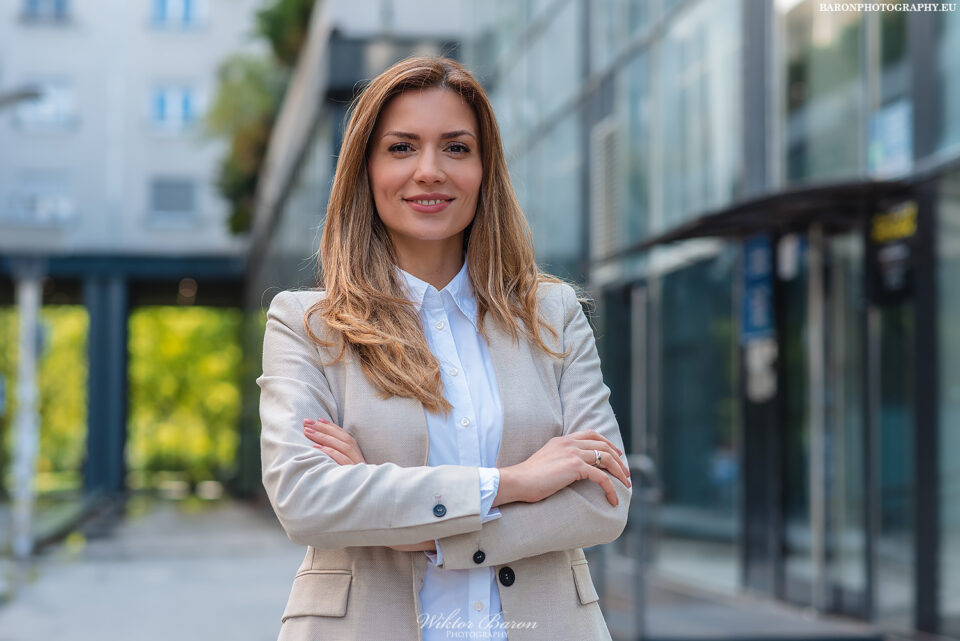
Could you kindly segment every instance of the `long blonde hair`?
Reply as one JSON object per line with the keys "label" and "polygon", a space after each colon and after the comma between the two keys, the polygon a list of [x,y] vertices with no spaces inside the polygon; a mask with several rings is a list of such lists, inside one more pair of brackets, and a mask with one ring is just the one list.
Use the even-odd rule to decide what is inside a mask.
{"label": "long blonde hair", "polygon": [[[367,161],[371,136],[382,111],[391,99],[408,90],[442,88],[454,91],[474,109],[479,126],[479,141],[483,172],[474,220],[463,230],[469,277],[477,300],[478,328],[489,343],[482,321],[488,312],[516,341],[521,334],[552,357],[563,358],[570,352],[552,352],[541,338],[540,323],[557,339],[557,331],[539,318],[537,293],[539,282],[569,282],[540,271],[535,261],[531,233],[510,181],[498,127],[491,104],[479,83],[459,63],[444,57],[413,57],[400,61],[372,80],[353,101],[336,169],[320,245],[318,283],[322,283],[326,296],[306,310],[305,325],[311,339],[324,346],[341,345],[334,363],[338,362],[348,345],[366,375],[385,399],[393,395],[418,399],[430,411],[448,414],[452,407],[444,397],[439,363],[429,348],[415,305],[409,300],[394,268],[398,261],[387,230],[377,214],[369,184]],[[309,321],[313,314],[320,315],[336,342],[323,341],[312,331]]]}

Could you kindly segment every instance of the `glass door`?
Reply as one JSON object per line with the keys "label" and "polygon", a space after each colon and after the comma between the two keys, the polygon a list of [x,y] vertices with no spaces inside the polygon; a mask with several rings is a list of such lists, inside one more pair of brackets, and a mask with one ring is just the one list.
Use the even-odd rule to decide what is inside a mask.
{"label": "glass door", "polygon": [[807,235],[782,238],[779,247],[779,293],[781,309],[782,453],[783,508],[781,593],[785,599],[822,610],[861,616],[867,615],[866,475],[865,388],[863,380],[864,313],[862,240],[853,232],[827,237],[814,227]]}
{"label": "glass door", "polygon": [[874,581],[874,620],[886,628],[908,630],[913,628],[915,555],[914,548],[915,521],[914,498],[915,491],[914,418],[915,414],[913,382],[915,378],[914,345],[914,313],[912,300],[905,300],[889,306],[871,308],[869,316],[869,333],[870,355],[869,376],[872,428],[874,480],[872,484],[874,515],[872,526]]}

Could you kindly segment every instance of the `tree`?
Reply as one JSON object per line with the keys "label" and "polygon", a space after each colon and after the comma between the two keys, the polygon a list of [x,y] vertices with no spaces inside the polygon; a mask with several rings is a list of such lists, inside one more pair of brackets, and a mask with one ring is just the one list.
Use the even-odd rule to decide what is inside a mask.
{"label": "tree", "polygon": [[151,472],[168,471],[185,472],[192,482],[210,479],[229,480],[233,474],[238,440],[237,425],[240,409],[240,388],[241,356],[240,335],[242,315],[240,311],[208,308],[153,307],[136,309],[130,317],[130,364],[129,368],[130,408],[127,459],[131,470]]}
{"label": "tree", "polygon": [[235,233],[247,232],[252,224],[256,190],[272,131],[291,73],[307,36],[314,0],[278,0],[272,5],[256,13],[256,34],[268,42],[273,56],[237,55],[229,58],[221,65],[217,95],[206,119],[207,135],[226,138],[230,141],[227,155],[222,159],[217,183],[220,193],[231,203],[230,228]]}

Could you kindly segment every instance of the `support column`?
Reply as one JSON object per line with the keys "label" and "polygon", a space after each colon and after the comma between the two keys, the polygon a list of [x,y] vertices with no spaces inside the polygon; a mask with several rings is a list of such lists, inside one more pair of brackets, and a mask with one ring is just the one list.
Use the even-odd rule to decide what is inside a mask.
{"label": "support column", "polygon": [[39,320],[42,301],[42,285],[43,263],[39,261],[25,260],[17,265],[16,286],[16,300],[20,318],[19,329],[19,354],[17,390],[18,404],[15,421],[15,436],[13,458],[13,483],[12,543],[14,558],[25,561],[31,554],[33,549],[33,518],[35,499],[36,460],[39,448],[39,431],[40,427],[37,378],[39,351]]}
{"label": "support column", "polygon": [[85,491],[112,493],[122,492],[126,486],[126,471],[125,452],[128,397],[128,286],[124,277],[115,275],[92,275],[84,282],[84,298],[89,317],[88,433],[87,454],[84,471]]}

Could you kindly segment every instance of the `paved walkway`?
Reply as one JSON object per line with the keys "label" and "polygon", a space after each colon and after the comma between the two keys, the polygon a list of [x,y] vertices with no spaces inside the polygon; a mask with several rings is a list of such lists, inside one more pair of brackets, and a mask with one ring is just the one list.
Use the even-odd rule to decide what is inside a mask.
{"label": "paved walkway", "polygon": [[766,599],[747,595],[725,596],[696,589],[689,585],[653,575],[648,578],[648,596],[646,633],[648,641],[883,641],[883,635],[868,625],[838,617],[820,615]]}
{"label": "paved walkway", "polygon": [[[134,498],[128,505],[126,514],[105,515],[83,525],[83,535],[74,534],[36,559],[12,600],[0,606],[0,641],[213,641],[275,641],[293,577],[305,551],[289,541],[270,512],[226,499],[215,503],[179,502]],[[781,604],[745,597],[719,597],[651,575],[648,582],[647,632],[651,641],[797,641],[879,641],[881,637],[868,627],[837,619],[810,616]]]}
{"label": "paved walkway", "polygon": [[86,536],[73,535],[38,558],[12,600],[0,606],[0,641],[206,641],[224,639],[235,641],[275,641],[293,577],[305,550],[289,541],[270,513],[227,500],[197,507],[196,503],[132,500],[126,517],[111,523],[101,518],[85,526]]}

